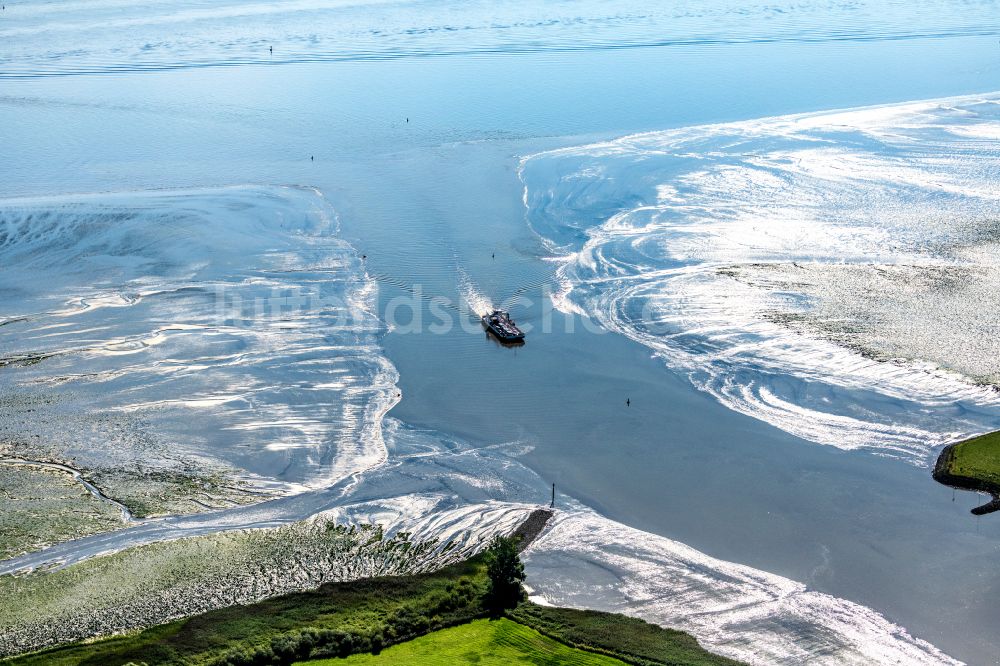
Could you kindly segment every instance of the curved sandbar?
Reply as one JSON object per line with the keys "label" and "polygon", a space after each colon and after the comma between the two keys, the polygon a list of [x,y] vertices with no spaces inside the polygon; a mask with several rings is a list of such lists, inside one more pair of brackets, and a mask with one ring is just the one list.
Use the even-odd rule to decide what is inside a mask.
{"label": "curved sandbar", "polygon": [[1000,510],[1000,431],[996,431],[952,444],[944,448],[938,458],[933,473],[934,479],[943,484],[960,489],[988,493],[992,495],[992,501],[971,510],[974,515],[983,515]]}

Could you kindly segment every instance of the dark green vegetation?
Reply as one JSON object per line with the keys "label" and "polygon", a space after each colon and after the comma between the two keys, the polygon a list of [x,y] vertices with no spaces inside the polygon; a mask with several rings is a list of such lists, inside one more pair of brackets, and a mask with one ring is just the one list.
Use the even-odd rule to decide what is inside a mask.
{"label": "dark green vegetation", "polygon": [[518,540],[497,535],[485,555],[487,574],[489,579],[486,602],[492,612],[497,613],[507,609],[516,607],[524,595],[522,584],[525,578],[524,566],[519,559]]}
{"label": "dark green vegetation", "polygon": [[639,619],[612,613],[542,606],[528,603],[522,604],[508,613],[508,617],[568,645],[612,656],[638,666],[682,665],[697,666],[736,666],[739,662],[712,654],[702,648],[694,637],[682,631],[662,628]]}
{"label": "dark green vegetation", "polygon": [[993,495],[993,499],[988,503],[972,510],[973,514],[980,515],[1000,510],[1000,430],[976,437],[948,446],[941,452],[934,469],[934,478],[941,483],[960,489],[986,492]]}
{"label": "dark green vegetation", "polygon": [[516,664],[556,664],[568,666],[622,666],[623,662],[614,658],[577,649],[544,636],[535,630],[507,619],[502,618],[494,620],[476,620],[467,624],[443,630],[391,647],[377,655],[367,654],[352,655],[345,660],[335,659],[304,663],[326,666],[407,666],[417,664],[429,666],[450,666],[456,664],[476,664],[480,666],[506,666]]}
{"label": "dark green vegetation", "polygon": [[[384,653],[386,663],[495,663],[482,660],[494,653],[509,663],[562,664],[614,664],[618,660],[639,666],[737,664],[706,652],[686,633],[659,628],[644,621],[613,614],[521,604],[515,609],[498,609],[497,596],[514,605],[524,596],[520,583],[524,576],[515,539],[497,539],[486,553],[428,574],[372,578],[352,582],[327,584],[314,591],[291,594],[257,603],[212,611],[136,633],[89,643],[78,643],[5,660],[4,664],[117,666],[129,663],[228,666],[280,666],[308,660],[353,657],[351,662],[382,661],[382,650],[399,644],[398,651]],[[445,655],[424,662],[421,654]],[[427,640],[412,645],[407,642],[422,636]],[[489,622],[468,623],[487,617],[496,618]],[[441,631],[451,627],[463,627],[459,632]]]}

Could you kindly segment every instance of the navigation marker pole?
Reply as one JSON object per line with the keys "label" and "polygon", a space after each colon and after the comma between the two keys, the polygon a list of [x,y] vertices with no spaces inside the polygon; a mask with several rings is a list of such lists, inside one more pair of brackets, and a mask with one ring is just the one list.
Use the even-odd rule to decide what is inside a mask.
{"label": "navigation marker pole", "polygon": [[555,496],[555,483],[553,483],[552,486],[552,494],[551,499],[550,508],[554,508]]}

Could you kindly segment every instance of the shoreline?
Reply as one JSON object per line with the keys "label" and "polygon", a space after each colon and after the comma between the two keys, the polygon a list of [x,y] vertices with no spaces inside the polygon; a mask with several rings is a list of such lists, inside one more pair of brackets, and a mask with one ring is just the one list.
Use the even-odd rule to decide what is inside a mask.
{"label": "shoreline", "polygon": [[978,516],[1000,511],[1000,485],[978,478],[952,474],[949,469],[954,457],[955,447],[983,436],[981,435],[947,445],[941,452],[938,457],[931,475],[937,483],[961,490],[975,492],[985,492],[993,496],[989,502],[971,509],[971,513]]}
{"label": "shoreline", "polygon": [[[383,575],[347,581],[329,581],[319,586],[239,606],[216,609],[157,624],[138,631],[73,641],[3,659],[4,664],[99,663],[215,664],[219,665],[341,663],[344,657],[382,654],[383,649],[403,649],[414,641],[434,641],[446,650],[455,647],[449,659],[461,661],[472,651],[492,654],[498,645],[476,646],[467,639],[449,642],[447,632],[460,627],[470,630],[485,623],[515,623],[524,631],[536,632],[566,649],[595,655],[596,663],[675,664],[734,666],[743,663],[706,649],[691,633],[654,624],[623,614],[567,608],[539,606],[524,600],[515,608],[497,612],[488,601],[490,583],[485,551],[431,571]],[[537,637],[518,648],[529,657],[537,648]],[[525,522],[543,521],[550,512],[536,509]],[[542,646],[541,655],[552,655],[552,649]]]}
{"label": "shoreline", "polygon": [[[85,561],[66,567],[0,577],[0,593],[9,603],[0,605],[0,660],[70,643],[123,635],[209,612],[244,606],[295,593],[307,593],[326,585],[378,578],[416,575],[436,571],[483,552],[494,534],[531,538],[532,526],[540,530],[550,514],[536,505],[500,508],[482,505],[478,514],[440,512],[441,524],[429,524],[400,515],[393,520],[377,505],[357,515],[332,515],[277,527],[241,530],[157,542]],[[56,599],[43,608],[29,607],[29,598]],[[364,519],[378,511],[388,520],[367,523]],[[80,608],[72,600],[87,597],[88,608]],[[481,529],[468,528],[469,517],[475,518]]]}

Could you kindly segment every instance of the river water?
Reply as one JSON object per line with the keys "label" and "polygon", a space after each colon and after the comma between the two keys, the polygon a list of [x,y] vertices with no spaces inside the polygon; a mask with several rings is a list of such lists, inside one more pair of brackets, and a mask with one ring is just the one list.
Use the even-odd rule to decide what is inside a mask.
{"label": "river water", "polygon": [[[320,487],[378,464],[379,451],[364,447],[338,458],[349,440],[374,436],[366,420],[393,404],[385,445],[391,460],[417,437],[511,455],[524,466],[512,491],[502,473],[473,493],[457,481],[481,474],[450,463],[432,472],[413,467],[413,477],[454,476],[440,491],[466,498],[545,502],[555,481],[567,516],[527,559],[534,589],[553,601],[619,609],[687,628],[712,645],[757,662],[945,660],[935,649],[900,633],[899,626],[958,660],[994,664],[998,641],[997,522],[968,515],[976,500],[933,484],[928,467],[942,441],[998,424],[991,407],[968,398],[955,409],[927,407],[939,394],[882,391],[867,417],[883,429],[829,429],[844,412],[860,422],[861,389],[806,393],[779,376],[768,385],[784,404],[832,399],[821,419],[807,411],[770,417],[716,386],[754,385],[753,368],[707,382],[690,361],[645,342],[610,309],[595,276],[660,290],[664,255],[645,251],[642,230],[599,248],[591,265],[575,254],[614,213],[640,209],[657,186],[763,156],[788,148],[788,115],[990,93],[1000,89],[1000,13],[995,3],[678,3],[654,10],[637,3],[543,3],[530,7],[485,3],[191,2],[133,8],[111,0],[97,3],[49,2],[7,6],[0,27],[7,48],[0,62],[0,172],[5,198],[67,196],[74,206],[151,211],[149,189],[186,193],[185,206],[219,222],[286,185],[321,196],[353,252],[330,245],[344,280],[370,279],[372,309],[382,323],[350,343],[353,356],[329,366],[283,363],[281,336],[228,331],[258,358],[249,374],[264,389],[249,409],[218,402],[206,415],[221,434],[199,440],[206,453],[300,495],[287,509],[219,521],[228,526],[263,524],[325,508],[344,495]],[[285,236],[245,238],[228,247],[223,225],[204,227],[188,259],[204,284],[261,275],[270,264],[217,275],[210,240],[227,256],[275,257],[289,252]],[[502,349],[485,338],[467,309],[505,302],[518,322],[533,329],[524,347]],[[812,204],[794,196],[817,183],[787,178],[788,195],[709,188],[707,175],[683,204],[707,207],[708,194],[767,206]],[[300,361],[311,346],[349,344],[311,316],[288,341]],[[32,288],[12,263],[7,292],[56,302],[90,278]],[[837,117],[841,134],[811,127],[794,140],[858,147],[861,120]],[[163,387],[162,358],[139,359],[128,399]],[[625,135],[664,130],[688,131],[684,146],[658,136],[643,146],[612,144],[607,158],[599,145]],[[59,547],[59,557],[108,549],[116,539],[107,537]],[[198,411],[163,415],[164,432],[183,437]],[[220,398],[238,393],[246,376],[216,367]],[[820,367],[813,388],[847,375],[844,364]],[[5,351],[25,351],[14,324],[3,327]],[[325,372],[339,379],[315,394],[280,389],[319,384]],[[231,203],[231,185],[250,186],[251,203]],[[956,216],[970,209],[967,200],[937,199]],[[200,350],[182,345],[169,358],[204,359]],[[763,118],[754,138],[734,123]],[[930,108],[971,108],[970,101],[949,99]],[[26,203],[6,201],[4,220],[25,209]],[[195,376],[175,384],[212,394]],[[987,135],[975,163],[995,155]],[[327,270],[296,255],[294,269]],[[820,253],[811,246],[786,256],[813,259]],[[997,208],[984,204],[969,217],[987,219]],[[682,315],[680,324],[704,330],[705,321]],[[887,131],[916,123],[910,118],[882,124]],[[724,128],[710,133],[678,129],[709,124]],[[2,316],[23,315],[8,296]],[[231,432],[249,433],[251,455]],[[175,307],[160,319],[191,317]],[[991,173],[966,177],[992,186]],[[563,222],[556,234],[539,222]],[[164,526],[158,539],[181,533]],[[45,361],[30,368],[45,377]]]}

